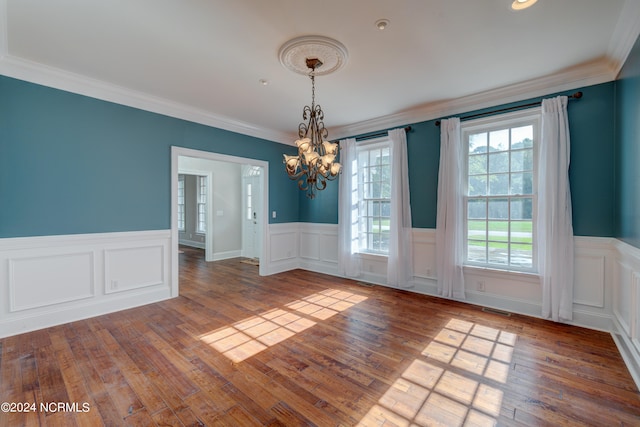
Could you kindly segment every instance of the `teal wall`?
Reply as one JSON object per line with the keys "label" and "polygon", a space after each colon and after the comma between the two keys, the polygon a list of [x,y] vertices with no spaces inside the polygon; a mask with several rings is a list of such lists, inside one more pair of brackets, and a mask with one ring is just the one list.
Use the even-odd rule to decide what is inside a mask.
{"label": "teal wall", "polygon": [[282,152],[296,152],[293,147],[214,128],[13,79],[0,75],[0,238],[29,236],[170,229],[170,183],[171,145],[260,160],[269,161],[269,211],[276,210],[278,214],[272,222],[294,222],[299,220],[298,191],[283,172]]}
{"label": "teal wall", "polygon": [[[272,142],[0,76],[0,237],[9,237],[164,229],[170,228],[170,146],[177,146],[268,161],[270,165],[269,181],[270,185],[269,210],[279,212],[273,223],[297,222],[337,223],[338,181],[333,182],[310,201],[283,172],[282,152],[295,153],[295,147]],[[626,66],[623,80],[582,88],[584,97],[569,104],[572,149],[570,174],[575,234],[587,236],[616,236],[638,246],[640,227],[638,217],[640,198],[638,191],[640,151],[638,147],[640,103],[640,56],[635,49]],[[413,225],[417,228],[435,228],[440,133],[433,120],[413,124],[407,136]],[[616,119],[615,108],[628,111]],[[615,138],[615,125],[619,129],[617,145]],[[516,104],[541,100],[536,97]]]}
{"label": "teal wall", "polygon": [[[614,127],[615,83],[611,82],[568,91],[560,94],[570,95],[580,89],[584,95],[582,99],[570,101],[569,112],[571,143],[571,159],[570,176],[572,197],[574,234],[585,236],[614,236]],[[438,170],[439,165],[440,129],[433,120],[410,125],[412,129],[407,135],[412,224],[416,228],[435,228],[436,220]],[[301,198],[300,203],[301,222],[337,223],[337,189],[326,195],[321,205],[318,198],[311,200]],[[461,116],[539,101],[541,97],[460,114]],[[323,204],[333,207],[326,210]],[[558,96],[554,94],[545,97]]]}
{"label": "teal wall", "polygon": [[616,83],[616,131],[617,148],[615,157],[616,163],[615,221],[615,237],[640,249],[640,41],[638,40],[627,58]]}

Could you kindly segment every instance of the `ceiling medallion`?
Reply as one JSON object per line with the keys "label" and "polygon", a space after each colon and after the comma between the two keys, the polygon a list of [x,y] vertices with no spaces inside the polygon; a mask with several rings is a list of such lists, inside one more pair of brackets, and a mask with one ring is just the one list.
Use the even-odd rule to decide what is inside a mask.
{"label": "ceiling medallion", "polygon": [[282,65],[286,68],[297,73],[305,75],[309,75],[309,69],[307,63],[307,58],[317,58],[323,63],[322,68],[314,71],[315,76],[327,75],[341,69],[346,64],[348,57],[348,52],[345,46],[336,40],[322,36],[301,36],[293,39],[287,42],[280,48],[278,56]]}

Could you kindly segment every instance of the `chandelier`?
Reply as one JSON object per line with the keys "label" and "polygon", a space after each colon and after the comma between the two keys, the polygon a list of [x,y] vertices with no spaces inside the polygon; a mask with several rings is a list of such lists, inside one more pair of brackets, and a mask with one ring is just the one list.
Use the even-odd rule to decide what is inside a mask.
{"label": "chandelier", "polygon": [[308,73],[312,83],[312,99],[311,106],[305,106],[303,110],[303,122],[299,124],[298,131],[299,139],[295,141],[298,151],[297,155],[284,155],[284,163],[288,176],[293,180],[298,180],[299,189],[307,192],[307,197],[314,199],[316,190],[325,190],[328,181],[336,179],[341,170],[341,165],[336,161],[339,150],[339,144],[327,141],[328,132],[323,123],[324,115],[321,106],[315,104],[315,70],[324,64],[319,58],[306,58],[306,64],[310,71]]}

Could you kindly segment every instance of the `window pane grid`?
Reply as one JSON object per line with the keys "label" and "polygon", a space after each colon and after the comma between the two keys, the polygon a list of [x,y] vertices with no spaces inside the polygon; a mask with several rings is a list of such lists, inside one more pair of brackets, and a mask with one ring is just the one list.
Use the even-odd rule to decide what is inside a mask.
{"label": "window pane grid", "polygon": [[197,208],[197,224],[196,231],[199,233],[206,233],[206,180],[207,176],[198,176],[198,185]]}
{"label": "window pane grid", "polygon": [[467,168],[466,229],[466,261],[472,265],[494,266],[519,270],[533,270],[534,243],[533,238],[535,198],[534,191],[534,155],[533,151],[534,125],[530,125],[494,130],[488,132],[482,131],[466,134],[465,138],[468,145]]}
{"label": "window pane grid", "polygon": [[180,231],[185,231],[185,186],[184,175],[179,175],[178,184],[178,210],[177,214],[178,218],[177,217],[178,229]]}
{"label": "window pane grid", "polygon": [[359,193],[358,232],[361,252],[380,253],[384,254],[388,253],[389,239],[390,207],[390,151],[387,143],[383,145],[365,146],[358,148]]}
{"label": "window pane grid", "polygon": [[247,215],[246,219],[251,221],[252,217],[252,211],[253,213],[252,204],[252,185],[251,183],[247,183],[247,197],[246,201],[247,207]]}

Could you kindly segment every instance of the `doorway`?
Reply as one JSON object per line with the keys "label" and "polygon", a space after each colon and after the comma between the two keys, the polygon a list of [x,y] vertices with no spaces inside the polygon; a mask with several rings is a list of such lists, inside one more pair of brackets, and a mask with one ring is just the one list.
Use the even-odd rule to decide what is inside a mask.
{"label": "doorway", "polygon": [[[236,165],[243,170],[241,180],[243,185],[238,190],[237,198],[242,200],[242,212],[237,217],[248,217],[249,206],[244,205],[250,201],[246,193],[246,184],[251,184],[251,224],[243,224],[242,250],[238,252],[251,254],[250,258],[267,259],[267,246],[268,216],[264,214],[268,209],[268,162],[254,159],[233,156],[179,147],[172,147],[171,178],[171,221],[172,243],[171,257],[172,271],[172,296],[178,296],[179,290],[179,262],[178,244],[179,240],[178,225],[178,187],[179,163],[180,159],[185,157],[226,163]],[[224,210],[213,207],[213,198],[214,188],[211,189],[207,204],[207,224],[213,224],[216,218],[226,214]],[[213,252],[213,233],[207,232],[206,245]],[[259,275],[266,275],[267,270],[264,262],[259,263]],[[250,226],[247,229],[247,245],[245,245],[244,225]],[[216,181],[214,170],[210,174],[210,182]],[[255,224],[253,223],[255,211]],[[203,171],[198,171],[200,175]]]}
{"label": "doorway", "polygon": [[243,256],[259,262],[261,255],[260,240],[263,217],[262,202],[262,195],[263,191],[262,184],[262,168],[258,166],[243,165],[243,172],[242,182],[243,196]]}

